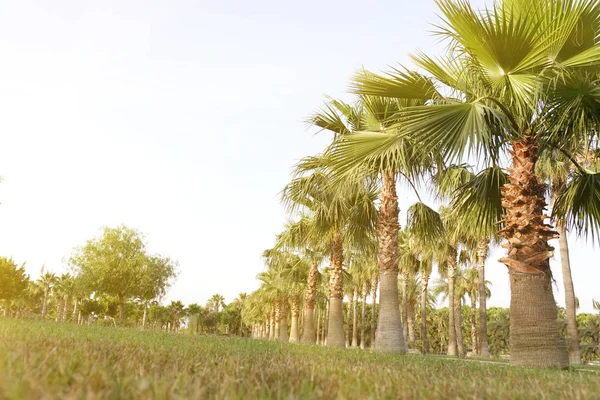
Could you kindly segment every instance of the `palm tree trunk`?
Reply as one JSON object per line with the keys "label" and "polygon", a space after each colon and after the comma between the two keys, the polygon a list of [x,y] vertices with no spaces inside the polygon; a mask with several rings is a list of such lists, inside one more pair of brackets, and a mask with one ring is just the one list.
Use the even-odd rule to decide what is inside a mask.
{"label": "palm tree trunk", "polygon": [[366,320],[366,299],[368,292],[368,283],[364,282],[362,287],[361,300],[362,301],[361,306],[361,323],[360,346],[361,349],[365,349],[365,342]]}
{"label": "palm tree trunk", "polygon": [[47,287],[45,287],[44,292],[43,304],[42,309],[42,319],[45,319],[47,312],[47,304],[49,288]]}
{"label": "palm tree trunk", "polygon": [[289,342],[288,329],[288,320],[287,316],[288,312],[288,302],[286,298],[282,303],[281,308],[281,312],[279,324],[279,340],[282,342]]}
{"label": "palm tree trunk", "polygon": [[486,238],[479,240],[477,248],[478,287],[479,293],[479,332],[480,350],[479,355],[486,358],[490,357],[487,333],[487,311],[486,307],[487,295],[485,285],[485,260],[487,255],[489,240]]}
{"label": "palm tree trunk", "polygon": [[329,292],[329,316],[326,340],[327,346],[334,347],[345,347],[344,329],[343,322],[343,271],[342,267],[343,255],[343,248],[341,232],[337,229],[333,236],[332,245],[332,255],[331,253],[332,264],[330,269]]}
{"label": "palm tree trunk", "polygon": [[427,331],[427,303],[428,287],[428,283],[430,276],[428,273],[422,273],[421,280],[421,332],[422,350],[423,354],[429,354],[429,343]]}
{"label": "palm tree trunk", "polygon": [[61,300],[57,301],[57,314],[55,320],[57,322],[59,322],[61,320],[62,316],[62,310],[63,304]]}
{"label": "palm tree trunk", "polygon": [[448,335],[448,349],[447,354],[451,356],[457,356],[457,343],[455,321],[455,277],[457,256],[456,249],[452,248],[447,260],[448,264],[448,269],[447,273],[448,277],[448,308],[449,312]]}
{"label": "palm tree trunk", "polygon": [[408,274],[403,271],[401,275],[402,295],[402,311],[401,315],[402,325],[402,330],[404,338],[408,341],[408,278],[409,280]]}
{"label": "palm tree trunk", "polygon": [[511,285],[510,327],[510,344],[511,364],[533,367],[553,367],[564,368],[568,367],[569,359],[564,339],[560,335],[557,319],[557,309],[552,290],[552,275],[549,260],[553,255],[553,249],[547,242],[558,234],[545,224],[545,185],[539,183],[535,173],[535,165],[537,161],[536,137],[529,135],[519,142],[513,142],[511,151],[512,167],[508,169],[510,182],[502,188],[502,205],[506,212],[504,228],[497,233],[509,241],[503,245],[508,251],[507,256],[499,260],[508,266]]}
{"label": "palm tree trunk", "polygon": [[398,201],[396,193],[396,177],[394,171],[386,171],[382,174],[383,182],[380,200],[380,211],[377,232],[379,249],[378,258],[378,264],[380,272],[380,312],[375,347],[376,351],[406,353],[406,347],[401,324],[398,296],[398,264],[399,260],[398,249],[398,232],[400,226],[398,220]]}
{"label": "palm tree trunk", "polygon": [[322,312],[317,306],[316,311],[317,328],[316,331],[316,343],[317,345],[321,344],[322,339],[321,341],[322,336],[321,331],[321,316]]}
{"label": "palm tree trunk", "polygon": [[307,280],[305,302],[305,306],[303,312],[303,328],[301,342],[314,344],[316,339],[315,334],[314,318],[315,316],[315,304],[318,273],[318,263],[314,260],[312,260]]}
{"label": "palm tree trunk", "polygon": [[456,298],[455,310],[456,324],[455,322],[458,356],[463,359],[466,355],[466,349],[465,347],[462,326],[463,319],[462,318],[462,300],[459,296],[458,298]]}
{"label": "palm tree trunk", "polygon": [[415,310],[412,308],[408,310],[408,321],[407,319],[408,325],[408,342],[410,343],[414,343],[415,341]]}
{"label": "palm tree trunk", "polygon": [[353,295],[353,315],[352,336],[352,342],[351,347],[358,347],[357,326],[357,311],[358,295],[358,291],[355,287]]}
{"label": "palm tree trunk", "polygon": [[274,329],[273,340],[280,340],[280,334],[281,328],[280,330],[281,318],[281,306],[280,301],[278,301],[275,307],[274,325]]}
{"label": "palm tree trunk", "polygon": [[323,317],[322,329],[323,329],[322,339],[323,345],[327,345],[328,333],[329,335],[328,328],[330,316],[330,304],[328,301],[325,306],[325,311]]}
{"label": "palm tree trunk", "polygon": [[476,313],[477,315],[476,299],[474,295],[470,296],[471,300],[471,329],[472,351],[473,354],[479,354],[477,334]]}
{"label": "palm tree trunk", "polygon": [[78,323],[78,318],[77,320],[78,314],[78,306],[79,300],[76,298],[75,297],[74,304],[74,305],[72,317],[72,322],[76,324]]}
{"label": "palm tree trunk", "polygon": [[576,309],[574,288],[572,279],[566,228],[564,220],[557,223],[557,230],[559,234],[559,246],[563,279],[563,283],[565,292],[565,307],[567,323],[567,329],[569,340],[569,358],[570,364],[581,364],[581,356],[579,338],[579,334],[576,321]]}
{"label": "palm tree trunk", "polygon": [[377,320],[377,302],[376,304],[377,296],[377,289],[379,281],[378,275],[375,275],[371,280],[371,294],[372,298],[371,309],[371,334],[370,339],[371,341],[370,345],[373,349],[375,345],[376,334]]}
{"label": "palm tree trunk", "polygon": [[62,319],[63,322],[67,322],[68,318],[68,295],[64,295],[64,299]]}
{"label": "palm tree trunk", "polygon": [[346,325],[345,346],[346,348],[350,347],[351,343],[352,328],[351,323],[352,325],[352,305],[354,301],[354,300],[350,294],[347,308]]}
{"label": "palm tree trunk", "polygon": [[291,321],[291,331],[289,341],[292,342],[298,342],[299,338],[299,333],[298,335],[299,327],[298,323],[300,312],[300,299],[296,294],[292,299],[292,307],[291,314],[292,312]]}

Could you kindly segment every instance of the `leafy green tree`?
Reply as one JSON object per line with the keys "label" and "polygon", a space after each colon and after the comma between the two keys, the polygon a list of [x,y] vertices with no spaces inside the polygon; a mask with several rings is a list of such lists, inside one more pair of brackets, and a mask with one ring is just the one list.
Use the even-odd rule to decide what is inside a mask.
{"label": "leafy green tree", "polygon": [[155,255],[147,257],[146,261],[141,267],[139,283],[135,296],[141,300],[143,307],[142,328],[146,328],[147,312],[149,302],[159,299],[165,295],[167,289],[170,285],[172,280],[176,277],[177,262],[167,258]]}
{"label": "leafy green tree", "polygon": [[11,302],[20,298],[24,295],[25,291],[28,287],[29,277],[25,272],[24,264],[19,267],[12,259],[13,258],[0,257],[0,298],[3,302],[4,315],[7,317]]}
{"label": "leafy green tree", "polygon": [[[124,225],[114,228],[105,227],[101,236],[88,240],[85,245],[74,250],[70,262],[74,270],[79,274],[82,281],[90,290],[112,296],[117,299],[119,307],[119,323],[124,324],[124,310],[126,301],[136,297],[147,297],[163,291],[167,281],[172,275],[173,264],[167,259],[148,257],[145,241],[141,233]],[[157,281],[149,283],[156,277]]]}

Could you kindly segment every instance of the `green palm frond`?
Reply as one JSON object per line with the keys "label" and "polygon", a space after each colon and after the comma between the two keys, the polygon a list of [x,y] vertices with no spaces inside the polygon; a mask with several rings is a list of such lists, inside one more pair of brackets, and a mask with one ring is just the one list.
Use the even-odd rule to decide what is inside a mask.
{"label": "green palm frond", "polygon": [[452,211],[457,217],[461,221],[462,229],[470,233],[469,236],[478,237],[491,237],[498,231],[500,222],[503,214],[501,189],[508,181],[506,173],[499,167],[491,167],[483,170],[455,191],[451,203]]}
{"label": "green palm frond", "polygon": [[586,236],[590,235],[593,241],[600,231],[600,173],[589,172],[584,170],[578,170],[573,176],[571,181],[567,183],[565,190],[560,193],[556,200],[552,211],[553,217],[565,220],[570,228],[575,230],[578,234]]}
{"label": "green palm frond", "polygon": [[380,75],[364,70],[359,71],[354,77],[351,83],[351,90],[355,93],[363,95],[386,97],[401,99],[412,99],[426,101],[441,97],[431,79],[412,71],[396,68],[384,75]]}
{"label": "green palm frond", "polygon": [[431,188],[436,198],[440,200],[449,200],[457,189],[464,185],[474,177],[473,171],[471,173],[470,167],[465,164],[460,164],[458,165],[451,165],[447,167],[439,169],[431,178],[432,184]]}
{"label": "green palm frond", "polygon": [[[483,103],[481,99],[477,99],[471,102],[461,103],[456,102],[417,107],[410,107],[403,112],[402,133],[409,137],[421,146],[424,152],[434,151],[439,153],[445,161],[459,160],[463,157],[473,155],[479,158],[491,158],[497,145],[495,137],[506,139],[504,131],[509,131],[509,122],[503,113]],[[498,130],[497,126],[505,127],[503,131]]]}
{"label": "green palm frond", "polygon": [[445,234],[445,230],[439,213],[428,206],[421,202],[418,202],[409,207],[407,214],[407,225],[409,228],[410,235],[419,243],[436,242],[442,241]]}

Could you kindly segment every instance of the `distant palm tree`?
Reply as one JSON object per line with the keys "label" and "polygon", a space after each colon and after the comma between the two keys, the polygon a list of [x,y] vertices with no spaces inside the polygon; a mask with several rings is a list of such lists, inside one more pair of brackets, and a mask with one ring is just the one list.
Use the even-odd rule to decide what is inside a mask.
{"label": "distant palm tree", "polygon": [[225,300],[223,296],[219,294],[214,294],[209,300],[207,305],[216,313],[218,314],[221,308],[224,307],[224,300]]}
{"label": "distant palm tree", "polygon": [[39,278],[37,282],[43,288],[44,294],[42,306],[42,319],[45,319],[47,312],[47,303],[51,290],[57,282],[58,280],[57,276],[53,273],[47,272]]}

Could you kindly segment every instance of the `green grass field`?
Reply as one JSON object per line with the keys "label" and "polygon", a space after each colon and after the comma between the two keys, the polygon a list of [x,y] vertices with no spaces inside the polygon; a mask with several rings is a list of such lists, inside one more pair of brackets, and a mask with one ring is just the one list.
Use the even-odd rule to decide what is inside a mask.
{"label": "green grass field", "polygon": [[246,339],[197,336],[138,331],[130,329],[78,326],[67,324],[0,319],[0,398],[31,399],[56,398],[66,399],[123,398],[350,398],[498,398],[502,399],[527,398],[551,399],[560,398],[589,399],[600,398],[600,372],[575,370],[567,371],[530,370],[512,367],[504,363],[481,363],[473,360],[461,361],[438,356],[400,356],[373,353],[369,351],[334,349],[312,346],[283,344]]}

